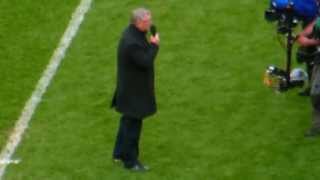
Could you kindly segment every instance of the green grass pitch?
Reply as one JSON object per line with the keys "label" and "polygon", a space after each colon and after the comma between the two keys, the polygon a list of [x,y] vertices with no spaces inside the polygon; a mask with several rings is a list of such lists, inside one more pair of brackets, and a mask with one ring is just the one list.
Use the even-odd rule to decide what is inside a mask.
{"label": "green grass pitch", "polygon": [[[22,160],[18,165],[8,165],[4,180],[116,180],[120,179],[165,180],[271,180],[316,180],[320,178],[319,139],[307,139],[302,136],[311,123],[311,107],[309,99],[297,96],[297,89],[281,94],[276,94],[262,85],[262,76],[265,69],[269,64],[284,65],[285,52],[275,39],[275,29],[264,20],[263,13],[268,4],[267,0],[214,1],[210,0],[156,0],[142,1],[124,0],[120,1],[106,0],[95,0],[55,77],[37,110],[25,135],[13,158]],[[80,1],[9,0],[0,2],[0,147],[4,146],[17,118],[58,43],[74,9]],[[161,47],[156,62],[156,90],[159,113],[145,120],[141,142],[141,160],[152,167],[151,171],[143,174],[128,172],[112,163],[111,155],[118,123],[119,115],[108,107],[116,84],[116,49],[121,32],[128,23],[130,10],[141,5],[151,9],[161,37]]]}

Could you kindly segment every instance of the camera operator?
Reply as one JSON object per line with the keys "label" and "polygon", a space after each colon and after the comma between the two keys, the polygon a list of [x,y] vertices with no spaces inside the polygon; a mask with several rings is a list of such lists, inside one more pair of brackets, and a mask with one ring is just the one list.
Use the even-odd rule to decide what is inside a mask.
{"label": "camera operator", "polygon": [[[300,63],[305,63],[306,65],[306,69],[308,76],[309,83],[308,87],[299,93],[300,96],[310,96],[310,94],[311,86],[310,88],[312,74],[313,64],[312,62],[314,57],[313,56],[316,51],[317,51],[317,47],[314,45],[310,45],[306,46],[301,46],[299,47],[296,55],[297,55],[297,62]],[[309,24],[311,26],[311,30],[313,26],[315,21],[314,19],[307,18],[303,18],[302,21],[302,27],[303,29],[307,29]],[[315,0],[318,8],[318,14],[320,14],[319,12],[320,10],[320,5],[319,7],[320,0]],[[311,34],[309,34],[309,39],[311,38]]]}
{"label": "camera operator", "polygon": [[[306,136],[310,137],[311,136],[315,136],[320,135],[320,55],[316,54],[315,56],[314,54],[312,61],[308,62],[312,65],[311,87],[310,93],[313,110],[313,118],[312,116],[313,121],[310,130],[306,132]],[[305,27],[303,31],[299,34],[297,38],[297,42],[303,47],[305,48],[309,47],[313,47],[317,48],[320,44],[320,39],[318,38],[320,35],[320,18],[318,18]]]}

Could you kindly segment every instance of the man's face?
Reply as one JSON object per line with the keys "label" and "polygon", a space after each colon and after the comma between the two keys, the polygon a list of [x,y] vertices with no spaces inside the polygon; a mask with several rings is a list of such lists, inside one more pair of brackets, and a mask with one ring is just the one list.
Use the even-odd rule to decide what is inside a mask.
{"label": "man's face", "polygon": [[139,29],[140,30],[144,32],[147,32],[149,30],[152,23],[152,19],[151,14],[146,14],[148,15],[145,15],[142,19],[137,22],[137,26]]}

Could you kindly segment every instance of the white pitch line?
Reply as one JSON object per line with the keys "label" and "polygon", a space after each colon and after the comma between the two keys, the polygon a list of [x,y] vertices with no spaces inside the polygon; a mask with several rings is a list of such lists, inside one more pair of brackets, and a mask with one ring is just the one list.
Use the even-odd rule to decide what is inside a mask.
{"label": "white pitch line", "polygon": [[[0,162],[11,162],[11,158],[19,144],[25,131],[28,127],[30,121],[33,115],[45,92],[56,72],[61,62],[64,57],[66,52],[78,30],[83,20],[86,13],[91,7],[92,0],[81,0],[81,1],[75,11],[73,12],[72,17],[66,30],[52,56],[49,63],[46,68],[42,75],[42,76],[28,101],[27,101],[21,114],[15,125],[14,129],[9,138],[5,147],[2,151],[0,155]],[[6,167],[10,163],[2,163],[0,166],[0,180],[1,180],[5,172]]]}

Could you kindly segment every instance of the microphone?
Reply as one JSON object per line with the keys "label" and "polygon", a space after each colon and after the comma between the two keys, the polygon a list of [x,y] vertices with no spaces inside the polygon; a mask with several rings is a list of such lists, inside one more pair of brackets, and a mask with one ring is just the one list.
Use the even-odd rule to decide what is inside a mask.
{"label": "microphone", "polygon": [[156,27],[155,25],[151,25],[150,30],[152,36],[155,36],[157,32]]}

